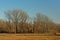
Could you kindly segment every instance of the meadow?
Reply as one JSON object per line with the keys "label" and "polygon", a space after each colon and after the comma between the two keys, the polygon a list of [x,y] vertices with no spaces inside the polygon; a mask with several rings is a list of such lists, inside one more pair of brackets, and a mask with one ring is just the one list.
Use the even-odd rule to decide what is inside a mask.
{"label": "meadow", "polygon": [[40,34],[0,34],[0,40],[60,40],[60,36],[44,36]]}

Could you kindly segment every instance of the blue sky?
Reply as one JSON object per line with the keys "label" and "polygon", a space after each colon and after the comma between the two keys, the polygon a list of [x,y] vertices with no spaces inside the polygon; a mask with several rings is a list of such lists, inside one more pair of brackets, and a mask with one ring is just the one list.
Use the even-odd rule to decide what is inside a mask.
{"label": "blue sky", "polygon": [[1,18],[4,19],[4,11],[10,9],[21,9],[25,11],[32,17],[38,12],[43,13],[43,14],[48,16],[49,18],[53,19],[54,22],[59,23],[60,23],[60,0],[0,0],[0,20]]}

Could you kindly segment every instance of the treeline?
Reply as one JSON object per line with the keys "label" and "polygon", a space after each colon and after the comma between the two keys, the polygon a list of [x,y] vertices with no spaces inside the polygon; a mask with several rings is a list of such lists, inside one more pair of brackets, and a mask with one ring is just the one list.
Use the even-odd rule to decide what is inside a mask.
{"label": "treeline", "polygon": [[8,10],[4,12],[5,16],[5,19],[7,20],[0,20],[0,33],[51,33],[55,34],[56,32],[60,32],[60,27],[59,29],[60,25],[55,24],[51,19],[50,20],[48,16],[47,18],[47,16],[40,13],[36,13],[35,17],[31,18],[28,14],[29,13],[24,12],[26,11],[20,10],[14,9],[16,10]]}

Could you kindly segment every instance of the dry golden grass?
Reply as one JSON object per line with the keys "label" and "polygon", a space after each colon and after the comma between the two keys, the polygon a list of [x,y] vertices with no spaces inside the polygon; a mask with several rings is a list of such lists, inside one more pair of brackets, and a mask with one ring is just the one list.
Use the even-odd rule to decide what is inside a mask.
{"label": "dry golden grass", "polygon": [[0,34],[0,40],[60,40],[60,37],[58,36],[42,36],[34,34],[35,35],[31,34]]}

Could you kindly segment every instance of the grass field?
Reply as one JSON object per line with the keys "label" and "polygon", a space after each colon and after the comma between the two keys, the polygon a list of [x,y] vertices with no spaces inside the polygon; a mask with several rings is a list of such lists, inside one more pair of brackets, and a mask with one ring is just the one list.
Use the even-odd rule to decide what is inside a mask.
{"label": "grass field", "polygon": [[39,34],[0,34],[0,40],[60,40],[60,37],[58,36],[43,36]]}

